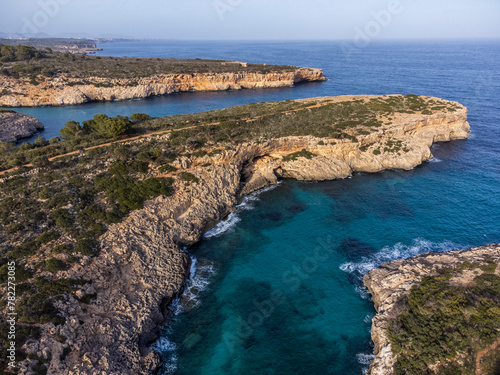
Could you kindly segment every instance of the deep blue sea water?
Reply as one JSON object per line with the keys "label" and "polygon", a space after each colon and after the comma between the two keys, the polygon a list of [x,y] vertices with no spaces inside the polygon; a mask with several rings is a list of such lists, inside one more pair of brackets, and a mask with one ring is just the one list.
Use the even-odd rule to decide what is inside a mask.
{"label": "deep blue sea water", "polygon": [[188,250],[194,261],[191,278],[182,297],[171,308],[175,313],[156,346],[164,356],[163,374],[273,374],[362,374],[371,359],[370,325],[374,312],[373,305],[361,283],[362,275],[383,262],[433,250],[459,249],[500,241],[500,42],[473,41],[455,42],[375,42],[354,54],[346,57],[339,42],[125,42],[105,44],[103,54],[118,56],[188,57],[235,59],[248,62],[286,64],[323,68],[330,81],[282,89],[183,94],[138,101],[99,103],[75,107],[19,109],[42,119],[46,125],[45,135],[50,139],[68,119],[84,120],[98,113],[127,115],[136,112],[146,112],[156,116],[200,111],[259,101],[292,99],[327,95],[409,93],[435,96],[460,102],[468,107],[472,131],[470,140],[438,144],[432,148],[435,158],[412,171],[388,171],[376,174],[358,174],[349,179],[319,183],[284,181],[277,186],[247,198],[237,210],[210,232],[200,244]]}

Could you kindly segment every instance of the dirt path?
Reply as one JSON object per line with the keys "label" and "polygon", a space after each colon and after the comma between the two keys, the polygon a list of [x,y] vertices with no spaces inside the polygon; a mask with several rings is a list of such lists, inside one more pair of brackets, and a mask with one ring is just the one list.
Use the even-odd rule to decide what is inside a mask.
{"label": "dirt path", "polygon": [[[144,134],[101,144],[85,148],[82,150],[84,151],[105,147],[118,143],[124,143],[140,139],[146,137],[150,137],[159,135],[163,135],[178,131],[193,129],[193,128],[220,125],[220,122],[213,122],[215,123],[201,124],[182,128],[152,132],[147,132]],[[283,114],[291,113],[324,106],[337,100],[343,97],[329,97],[327,98],[317,98],[297,100],[306,102],[311,101],[318,101],[320,102],[310,106],[288,111],[280,112]],[[48,158],[51,161],[64,157],[77,154],[82,151],[78,150]],[[267,114],[249,118],[244,118],[239,121],[254,121],[265,116]],[[15,167],[7,170],[0,171],[0,176],[15,171],[21,167]],[[24,167],[32,167],[31,163],[21,166]]]}
{"label": "dirt path", "polygon": [[481,362],[482,358],[490,352],[497,349],[500,345],[500,338],[499,338],[489,347],[484,349],[478,352],[476,356],[476,375],[482,375],[481,366]]}

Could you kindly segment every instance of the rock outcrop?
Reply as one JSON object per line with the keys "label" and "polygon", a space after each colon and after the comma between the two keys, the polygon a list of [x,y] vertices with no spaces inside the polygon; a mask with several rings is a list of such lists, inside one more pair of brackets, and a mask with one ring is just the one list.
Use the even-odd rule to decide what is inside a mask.
{"label": "rock outcrop", "polygon": [[13,112],[0,112],[0,142],[16,142],[20,139],[29,137],[41,130],[45,127],[37,118],[19,113]]}
{"label": "rock outcrop", "polygon": [[[51,354],[49,374],[148,374],[153,372],[159,364],[158,356],[149,347],[156,337],[158,326],[166,319],[168,303],[181,291],[189,270],[189,258],[182,249],[200,240],[203,234],[232,211],[245,194],[275,183],[281,176],[305,180],[328,180],[346,177],[357,171],[374,172],[390,168],[410,169],[433,157],[429,148],[434,142],[468,138],[467,108],[458,105],[456,110],[432,115],[402,114],[387,125],[359,138],[357,143],[347,140],[317,138],[310,136],[273,139],[263,143],[254,142],[241,144],[233,149],[200,158],[180,158],[173,164],[195,175],[199,181],[188,186],[177,180],[174,194],[169,197],[159,197],[147,203],[144,209],[132,212],[122,223],[112,225],[101,238],[101,252],[99,256],[82,263],[76,271],[76,276],[91,280],[93,289],[87,293],[97,293],[96,302],[83,308],[75,301],[67,303],[65,308],[70,319],[61,327],[48,327],[34,348],[34,354],[48,350]],[[53,337],[56,331],[67,338],[72,352],[64,358],[62,345]],[[303,149],[311,153],[312,157],[283,158]],[[401,141],[401,151],[385,150],[386,143]],[[354,97],[342,97],[334,100],[349,100]]]}
{"label": "rock outcrop", "polygon": [[[392,352],[388,332],[389,323],[403,311],[405,305],[404,297],[408,295],[412,286],[419,285],[424,276],[437,276],[442,268],[453,268],[466,262],[473,264],[487,264],[492,261],[500,265],[500,244],[459,251],[450,251],[438,253],[428,253],[405,260],[398,260],[383,264],[378,268],[371,271],[364,277],[363,282],[371,294],[378,314],[373,318],[371,335],[375,345],[374,352],[376,356],[369,369],[368,375],[390,375],[394,374],[393,367],[396,360]],[[477,276],[485,272],[478,268],[473,270],[465,268],[450,280],[451,285],[467,285]],[[496,274],[500,276],[500,267],[496,266]]]}
{"label": "rock outcrop", "polygon": [[198,91],[218,91],[263,88],[274,88],[292,86],[297,83],[327,80],[321,69],[298,68],[294,71],[288,72],[254,73],[245,72],[239,73],[205,73],[183,74],[163,74],[149,77],[133,79],[120,79],[89,77],[84,80],[62,76],[52,79],[46,78],[44,82],[34,85],[27,79],[17,80],[13,78],[4,76],[0,77],[0,87],[6,92],[0,96],[0,106],[20,107],[25,106],[57,106],[81,104],[96,101],[108,101],[144,98],[181,92]]}

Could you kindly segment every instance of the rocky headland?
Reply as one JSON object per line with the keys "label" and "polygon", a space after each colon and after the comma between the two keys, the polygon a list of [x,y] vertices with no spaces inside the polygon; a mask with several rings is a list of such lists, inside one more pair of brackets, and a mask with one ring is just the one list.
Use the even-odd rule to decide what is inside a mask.
{"label": "rocky headland", "polygon": [[[89,76],[84,79],[73,77],[64,73],[52,78],[45,77],[35,81],[28,78],[17,79],[6,76],[0,76],[0,106],[21,107],[53,106],[72,105],[98,101],[107,101],[137,99],[182,92],[205,91],[221,91],[247,89],[287,87],[306,82],[325,81],[326,79],[321,69],[297,68],[292,70],[282,71],[278,70],[264,73],[254,72],[198,73],[172,74],[158,74],[146,77],[134,78],[116,78]],[[238,67],[240,63],[227,63]]]}
{"label": "rocky headland", "polygon": [[[466,286],[473,285],[474,279],[488,271],[500,277],[500,245],[496,244],[459,251],[449,251],[438,253],[428,253],[404,260],[398,260],[384,264],[365,275],[363,282],[370,292],[374,301],[377,314],[373,319],[371,335],[375,345],[374,352],[376,356],[372,363],[368,372],[369,375],[391,375],[395,373],[394,368],[397,358],[393,352],[389,335],[389,327],[392,321],[407,309],[407,299],[412,287],[419,286],[424,277],[442,277],[445,270],[453,270],[449,282],[453,286]],[[478,364],[475,374],[484,374]],[[435,363],[433,368],[436,370],[444,364]],[[498,345],[491,348],[491,351],[495,349]],[[470,356],[470,353],[461,353]],[[492,263],[495,267],[489,267]]]}
{"label": "rocky headland", "polygon": [[16,142],[20,139],[29,137],[44,129],[44,126],[37,118],[19,113],[7,111],[5,112],[0,112],[0,142]]}
{"label": "rocky headland", "polygon": [[[422,102],[437,105],[441,110],[406,110],[377,114],[377,126],[369,125],[370,131],[357,131],[356,136],[344,133],[335,137],[310,135],[273,137],[266,140],[245,141],[220,150],[208,149],[197,156],[192,154],[177,157],[171,164],[175,172],[154,169],[149,173],[158,178],[170,176],[175,179],[171,196],[159,196],[146,202],[144,208],[132,211],[122,222],[110,225],[99,239],[99,256],[83,258],[68,270],[59,272],[59,276],[75,279],[82,278],[89,282],[77,296],[70,296],[56,305],[67,320],[61,325],[41,324],[41,338],[29,340],[24,347],[28,355],[46,359],[49,374],[152,374],[160,364],[159,357],[150,347],[157,337],[158,329],[168,316],[168,304],[179,294],[189,273],[190,261],[183,248],[199,241],[205,232],[227,216],[247,194],[275,183],[282,177],[308,181],[318,181],[345,178],[356,172],[377,172],[387,169],[411,169],[432,158],[431,147],[434,143],[468,138],[470,129],[467,119],[467,109],[462,105],[435,98],[424,98]],[[303,100],[292,103],[302,106],[281,115],[291,119],[295,112],[319,113],[329,106],[342,105],[385,107],[383,102],[406,101],[414,103],[416,97],[388,96],[345,96]],[[155,142],[174,142],[173,131],[155,134]],[[124,145],[146,146],[148,136],[130,141],[122,141]],[[82,294],[95,295],[95,302],[83,305],[78,299]],[[21,363],[23,373],[30,373],[33,362],[29,359]],[[375,337],[378,350],[386,353],[383,339]],[[384,296],[376,299],[380,309]],[[83,150],[77,158],[86,155]]]}

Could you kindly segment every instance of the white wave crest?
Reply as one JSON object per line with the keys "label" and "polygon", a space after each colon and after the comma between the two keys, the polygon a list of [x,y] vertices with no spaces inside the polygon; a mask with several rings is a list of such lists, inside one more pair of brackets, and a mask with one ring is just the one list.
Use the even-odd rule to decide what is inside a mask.
{"label": "white wave crest", "polygon": [[233,229],[240,220],[237,209],[236,211],[231,212],[228,217],[224,220],[218,223],[214,228],[209,231],[205,233],[204,238],[207,238],[206,239],[219,236]]}
{"label": "white wave crest", "polygon": [[240,218],[239,215],[241,211],[253,209],[253,203],[259,200],[259,196],[263,193],[275,189],[282,182],[278,182],[277,184],[264,188],[253,193],[247,196],[243,199],[242,203],[238,205],[234,211],[230,213],[226,219],[218,223],[214,228],[209,231],[205,233],[204,238],[207,239],[219,236],[235,228],[236,224],[240,222]]}
{"label": "white wave crest", "polygon": [[362,373],[366,375],[369,369],[369,366],[375,357],[375,355],[373,354],[360,353],[356,355],[359,364],[360,363],[362,365],[367,366],[362,368]]}
{"label": "white wave crest", "polygon": [[442,160],[438,158],[435,157],[431,159],[427,162],[433,163],[437,163],[442,162]]}
{"label": "white wave crest", "polygon": [[191,256],[192,264],[191,262],[190,277],[186,282],[184,290],[181,296],[173,301],[171,305],[171,309],[176,316],[183,312],[187,311],[199,306],[201,304],[200,295],[203,291],[207,290],[211,282],[213,276],[216,272],[213,262],[204,259],[203,262],[199,262],[195,257]]}
{"label": "white wave crest", "polygon": [[168,339],[165,334],[162,334],[162,338],[161,336],[152,347],[155,351],[161,354],[164,359],[162,369],[162,374],[173,374],[177,371],[178,367],[178,357],[176,353],[177,345]]}
{"label": "white wave crest", "polygon": [[375,355],[373,354],[360,353],[356,355],[356,357],[358,361],[358,363],[365,365],[370,365],[372,361],[375,357]]}
{"label": "white wave crest", "polygon": [[399,259],[405,259],[417,255],[433,251],[439,252],[449,250],[456,250],[464,248],[464,246],[448,241],[438,243],[419,238],[414,240],[412,244],[408,245],[402,243],[398,243],[392,246],[383,247],[379,252],[367,257],[363,257],[359,262],[348,262],[341,265],[340,269],[345,272],[355,274],[361,278],[371,270],[380,266],[381,264]]}
{"label": "white wave crest", "polygon": [[361,285],[356,285],[355,287],[355,291],[360,295],[362,299],[369,300],[370,298],[370,294],[368,290],[368,289]]}

